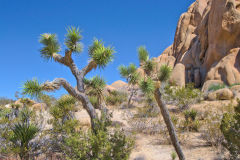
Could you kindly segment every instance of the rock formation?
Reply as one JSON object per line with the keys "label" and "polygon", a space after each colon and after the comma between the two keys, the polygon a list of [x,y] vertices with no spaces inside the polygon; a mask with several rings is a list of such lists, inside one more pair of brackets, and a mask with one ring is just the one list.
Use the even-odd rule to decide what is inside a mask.
{"label": "rock formation", "polygon": [[185,83],[194,82],[196,87],[199,87],[203,85],[206,80],[219,80],[229,85],[240,82],[240,0],[196,0],[189,8],[187,12],[182,14],[180,18],[177,26],[173,45],[169,47],[157,58],[159,64],[168,64],[173,67],[175,64],[182,63],[185,67]]}

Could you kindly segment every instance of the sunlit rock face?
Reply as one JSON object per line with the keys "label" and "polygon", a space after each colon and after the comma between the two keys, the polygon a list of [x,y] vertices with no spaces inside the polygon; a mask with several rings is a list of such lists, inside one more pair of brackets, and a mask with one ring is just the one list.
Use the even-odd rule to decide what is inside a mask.
{"label": "sunlit rock face", "polygon": [[181,15],[177,26],[173,44],[162,53],[162,62],[159,59],[159,63],[165,63],[166,59],[172,60],[170,64],[174,63],[174,65],[181,63],[185,65],[185,77],[186,83],[194,82],[197,87],[202,86],[206,80],[220,80],[227,84],[240,83],[240,0],[197,0],[189,7],[187,12]]}

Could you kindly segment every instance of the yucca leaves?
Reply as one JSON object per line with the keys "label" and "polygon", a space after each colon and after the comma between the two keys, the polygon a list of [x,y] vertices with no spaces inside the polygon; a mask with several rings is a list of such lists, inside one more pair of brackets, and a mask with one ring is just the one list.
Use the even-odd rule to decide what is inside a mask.
{"label": "yucca leaves", "polygon": [[79,29],[80,28],[72,27],[68,27],[67,30],[67,34],[64,36],[66,37],[65,40],[65,44],[69,49],[70,50],[74,52],[79,53],[82,51],[83,46],[80,42],[80,41],[82,38],[81,34],[79,33],[81,33]]}
{"label": "yucca leaves", "polygon": [[107,64],[113,60],[113,56],[114,52],[115,52],[113,48],[109,46],[107,47],[104,46],[103,42],[96,39],[95,39],[93,43],[89,48],[89,56],[95,61],[99,68],[103,68],[106,67]]}
{"label": "yucca leaves", "polygon": [[129,84],[135,84],[137,83],[139,79],[139,74],[135,71],[137,71],[137,68],[135,64],[132,63],[128,66],[122,65],[121,64],[118,68],[119,71],[121,76],[124,78],[126,78]]}
{"label": "yucca leaves", "polygon": [[104,88],[106,85],[106,81],[102,78],[99,76],[94,76],[94,77],[89,80],[90,79],[85,79],[84,82],[87,87],[88,89],[89,87],[89,93],[90,95],[101,96],[102,93]]}
{"label": "yucca leaves", "polygon": [[170,77],[172,69],[170,69],[172,68],[167,65],[162,65],[160,68],[158,75],[158,80],[162,82],[166,82]]}
{"label": "yucca leaves", "polygon": [[147,94],[145,95],[149,95],[153,94],[155,87],[153,80],[149,77],[148,76],[146,80],[142,79],[140,82],[140,87],[143,93]]}
{"label": "yucca leaves", "polygon": [[147,59],[144,63],[143,68],[145,72],[149,75],[152,73],[150,72],[153,72],[155,65],[156,65],[152,59],[148,60]]}
{"label": "yucca leaves", "polygon": [[48,60],[53,58],[53,54],[56,53],[58,53],[60,50],[60,46],[58,42],[56,34],[44,33],[45,34],[41,34],[39,42],[43,44],[43,48],[41,49],[40,50],[41,55],[43,58]]}
{"label": "yucca leaves", "polygon": [[143,62],[147,62],[145,61],[149,60],[149,55],[148,51],[147,51],[145,46],[140,46],[138,49],[138,57],[140,62],[142,63]]}
{"label": "yucca leaves", "polygon": [[34,80],[28,80],[24,83],[23,87],[23,91],[21,92],[25,95],[28,95],[33,98],[33,97],[38,98],[43,94],[43,90],[40,83],[39,83],[37,79],[32,79]]}

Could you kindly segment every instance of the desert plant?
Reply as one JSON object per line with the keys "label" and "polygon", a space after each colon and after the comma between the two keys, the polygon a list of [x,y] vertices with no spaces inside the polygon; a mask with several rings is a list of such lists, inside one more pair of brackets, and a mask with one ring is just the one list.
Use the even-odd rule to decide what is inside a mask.
{"label": "desert plant", "polygon": [[30,142],[36,137],[40,130],[38,126],[34,123],[33,117],[35,117],[34,113],[25,106],[19,113],[17,117],[13,117],[9,116],[0,117],[0,125],[3,124],[2,122],[6,123],[0,128],[1,137],[3,140],[3,146],[0,147],[2,153],[13,154],[18,155],[22,160],[26,160],[31,159],[30,154],[33,150],[32,145]]}
{"label": "desert plant", "polygon": [[230,152],[232,160],[239,159],[240,159],[240,101],[238,101],[238,105],[235,108],[235,112],[233,113],[225,113],[222,118],[220,128],[222,133],[223,133],[225,141],[223,142],[223,146]]}
{"label": "desert plant", "polygon": [[[104,79],[98,76],[94,76],[94,77],[90,79],[86,79],[85,77],[84,81],[86,88],[86,92],[89,97],[90,95],[90,102],[94,102],[92,103],[95,108],[97,108],[101,109],[105,108],[105,102],[103,94],[103,91],[106,85],[106,83]],[[96,101],[93,100],[98,100]]]}
{"label": "desert plant", "polygon": [[224,84],[213,84],[209,86],[208,91],[214,91],[228,87]]}
{"label": "desert plant", "polygon": [[[169,132],[170,137],[173,145],[177,153],[180,160],[184,160],[185,158],[178,140],[175,129],[170,117],[169,112],[165,104],[162,99],[162,94],[160,91],[160,79],[158,79],[158,78],[162,78],[161,76],[159,77],[158,75],[156,82],[152,80],[157,78],[151,76],[153,76],[152,71],[153,73],[153,67],[147,67],[147,69],[146,70],[146,66],[148,66],[149,55],[145,47],[141,47],[137,50],[139,51],[138,53],[140,62],[146,74],[142,80],[141,81],[139,86],[145,95],[146,93],[147,97],[154,97],[160,109],[165,123]],[[165,71],[162,69],[159,74],[160,75],[162,74],[163,75],[161,72]],[[162,79],[166,81],[166,79],[164,78]]]}
{"label": "desert plant", "polygon": [[116,91],[114,91],[110,93],[106,98],[106,103],[110,105],[118,105],[122,103],[127,100],[127,94],[122,92]]}
{"label": "desert plant", "polygon": [[69,68],[74,76],[77,83],[77,87],[75,88],[68,83],[64,78],[57,78],[50,82],[48,81],[44,83],[40,83],[36,80],[31,80],[27,81],[24,85],[23,94],[38,97],[46,91],[54,91],[59,89],[62,87],[71,95],[81,102],[91,118],[92,128],[94,129],[95,125],[94,124],[94,119],[99,119],[96,112],[88,97],[84,88],[84,80],[86,75],[92,70],[97,68],[104,68],[107,64],[113,60],[114,51],[112,47],[105,47],[103,42],[96,39],[94,40],[92,45],[89,47],[88,51],[90,59],[88,64],[83,69],[79,70],[72,57],[72,53],[78,55],[82,51],[82,47],[81,42],[82,37],[78,28],[74,27],[67,28],[67,33],[65,37],[65,44],[67,48],[65,51],[65,55],[63,56],[59,54],[60,50],[60,45],[55,34],[51,34],[47,33],[41,35],[40,42],[43,46],[40,51],[41,57],[47,60],[53,60]]}
{"label": "desert plant", "polygon": [[158,77],[159,81],[164,82],[166,82],[170,77],[171,72],[172,70],[169,66],[164,64],[164,66],[163,64],[160,68],[160,71],[158,73]]}
{"label": "desert plant", "polygon": [[0,105],[4,105],[9,104],[14,102],[14,100],[8,98],[2,97],[0,97]]}
{"label": "desert plant", "polygon": [[137,73],[137,69],[136,65],[135,65],[131,63],[129,66],[125,66],[123,65],[119,66],[119,69],[118,67],[121,76],[124,78],[126,78],[127,81],[131,91],[130,90],[130,95],[128,99],[128,106],[132,105],[131,104],[132,97],[133,97],[135,93],[136,95],[137,89],[136,90],[135,85],[137,85],[139,81],[139,76],[141,76]]}
{"label": "desert plant", "polygon": [[68,134],[68,135],[64,140],[63,147],[62,147],[66,158],[69,159],[92,160],[92,159],[121,160],[127,160],[129,156],[133,146],[133,139],[132,139],[124,134],[123,131],[117,130],[113,132],[111,132],[108,128],[111,124],[111,122],[103,112],[102,111],[102,115],[100,119],[96,124],[97,124],[96,133],[93,133],[91,129],[87,132],[81,132],[83,131]]}
{"label": "desert plant", "polygon": [[189,105],[197,103],[201,101],[202,99],[202,92],[198,89],[194,88],[194,86],[193,84],[189,84],[185,87],[177,87],[168,85],[167,84],[163,90],[163,98],[168,104],[172,104],[176,105],[180,107],[180,109],[185,109],[189,107]]}
{"label": "desert plant", "polygon": [[171,154],[171,159],[174,160],[175,160],[177,155],[175,154],[177,153],[173,152]]}

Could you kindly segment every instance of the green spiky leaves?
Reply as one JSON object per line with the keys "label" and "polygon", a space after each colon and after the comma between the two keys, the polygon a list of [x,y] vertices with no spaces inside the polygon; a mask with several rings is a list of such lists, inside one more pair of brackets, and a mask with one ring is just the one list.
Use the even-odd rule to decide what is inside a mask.
{"label": "green spiky leaves", "polygon": [[80,41],[82,38],[81,34],[79,33],[81,33],[79,29],[80,28],[72,27],[68,27],[67,30],[67,34],[64,36],[66,37],[65,40],[65,44],[72,52],[79,53],[81,52],[83,47],[82,43],[80,43]]}
{"label": "green spiky leaves", "polygon": [[113,60],[113,56],[114,52],[115,52],[113,48],[109,46],[107,47],[104,46],[103,42],[96,39],[95,39],[93,43],[89,48],[89,56],[95,61],[99,68],[103,68],[106,67],[107,64]]}
{"label": "green spiky leaves", "polygon": [[155,89],[155,86],[153,80],[149,77],[148,76],[146,80],[142,79],[140,82],[140,87],[143,93],[147,95],[152,95]]}
{"label": "green spiky leaves", "polygon": [[135,71],[137,71],[137,68],[135,64],[131,63],[129,66],[121,65],[120,65],[118,69],[122,77],[127,79],[128,83],[131,84],[135,85],[138,82],[139,78],[139,74]]}
{"label": "green spiky leaves", "polygon": [[43,44],[42,50],[41,48],[40,50],[41,56],[45,59],[49,60],[53,58],[53,54],[56,53],[58,53],[60,50],[60,46],[58,42],[56,34],[43,33],[45,34],[41,34],[39,42]]}
{"label": "green spiky leaves", "polygon": [[102,94],[103,90],[106,85],[106,81],[102,78],[99,76],[94,76],[93,78],[89,79],[84,79],[84,82],[87,87],[88,89],[89,87],[89,94],[91,95],[100,96]]}
{"label": "green spiky leaves", "polygon": [[138,49],[138,55],[140,63],[145,62],[148,60],[149,60],[149,55],[148,51],[147,51],[145,46],[140,46]]}
{"label": "green spiky leaves", "polygon": [[170,77],[172,69],[170,69],[172,68],[167,65],[162,65],[160,68],[158,75],[158,80],[162,82],[166,82]]}
{"label": "green spiky leaves", "polygon": [[43,94],[43,90],[41,85],[38,81],[37,79],[32,79],[34,80],[29,80],[24,83],[23,86],[23,95],[27,95],[33,98],[33,97],[38,98],[42,96]]}

